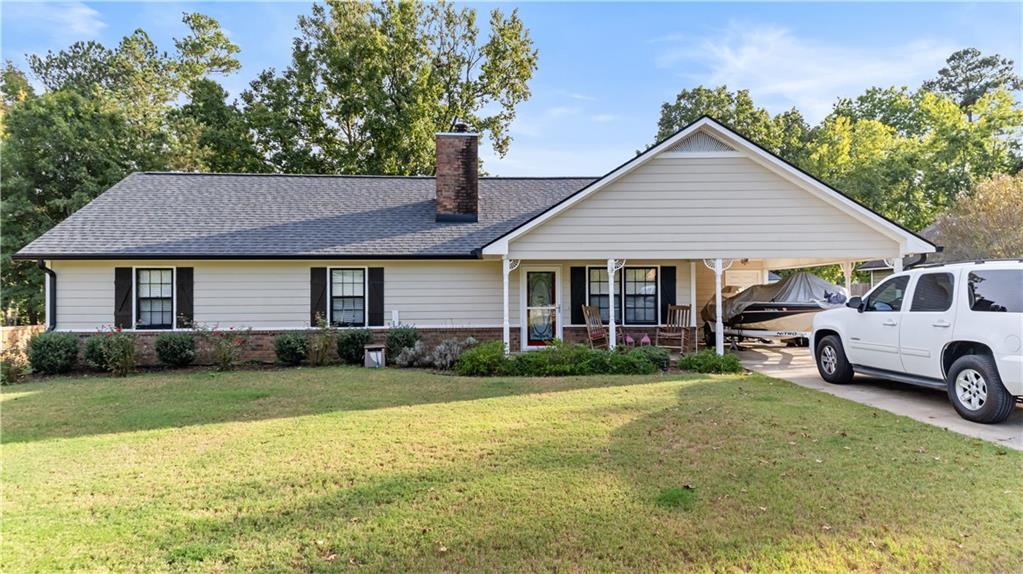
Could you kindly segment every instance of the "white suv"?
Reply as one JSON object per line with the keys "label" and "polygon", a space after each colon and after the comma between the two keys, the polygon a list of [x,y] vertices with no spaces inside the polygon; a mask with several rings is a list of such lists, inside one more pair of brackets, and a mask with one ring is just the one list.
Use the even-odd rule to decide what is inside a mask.
{"label": "white suv", "polygon": [[820,375],[827,382],[840,384],[850,382],[857,373],[947,390],[950,401],[962,417],[976,422],[999,423],[1011,414],[1017,400],[1023,400],[1023,266],[1022,260],[955,264],[917,268],[889,276],[863,297],[851,298],[846,307],[817,313],[814,318],[812,345]]}

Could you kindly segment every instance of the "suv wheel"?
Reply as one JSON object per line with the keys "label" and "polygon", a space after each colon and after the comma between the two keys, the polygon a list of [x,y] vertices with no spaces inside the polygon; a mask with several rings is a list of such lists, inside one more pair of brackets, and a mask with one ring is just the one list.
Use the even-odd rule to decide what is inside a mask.
{"label": "suv wheel", "polygon": [[817,367],[820,375],[825,381],[835,384],[844,384],[852,382],[854,371],[847,359],[840,339],[834,335],[829,335],[822,338],[817,345],[815,354]]}
{"label": "suv wheel", "polygon": [[955,360],[947,375],[947,386],[949,398],[958,413],[965,419],[981,423],[997,423],[1005,420],[1015,409],[1015,400],[1004,387],[992,358],[984,355],[967,355]]}

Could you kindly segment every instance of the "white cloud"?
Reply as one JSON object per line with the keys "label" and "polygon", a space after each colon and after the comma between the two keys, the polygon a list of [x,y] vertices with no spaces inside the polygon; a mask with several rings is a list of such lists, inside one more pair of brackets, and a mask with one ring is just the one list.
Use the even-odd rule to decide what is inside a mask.
{"label": "white cloud", "polygon": [[35,30],[41,36],[48,37],[51,41],[62,44],[67,44],[81,40],[95,40],[107,26],[97,11],[81,2],[61,3],[44,3],[10,3],[4,5],[4,17],[10,23],[16,23],[20,28]]}
{"label": "white cloud", "polygon": [[555,106],[547,109],[545,112],[546,117],[554,119],[577,115],[580,113],[581,109],[576,106]]}
{"label": "white cloud", "polygon": [[598,123],[608,123],[617,120],[620,116],[613,114],[596,114],[590,117],[592,121]]}
{"label": "white cloud", "polygon": [[597,98],[589,95],[577,92],[573,92],[565,90],[557,90],[557,94],[561,95],[568,98],[579,101],[596,101]]}
{"label": "white cloud", "polygon": [[633,150],[627,146],[613,147],[587,147],[576,145],[556,147],[532,146],[523,142],[513,142],[508,154],[503,158],[497,158],[491,149],[481,147],[481,155],[484,167],[489,174],[496,176],[600,176],[633,156]]}
{"label": "white cloud", "polygon": [[705,70],[701,73],[685,74],[688,78],[708,86],[727,85],[732,89],[749,89],[756,102],[776,113],[795,105],[811,121],[817,121],[827,114],[838,97],[854,97],[870,86],[906,85],[914,87],[937,71],[955,47],[944,42],[925,40],[894,46],[853,47],[796,36],[788,29],[770,24],[746,25],[732,22],[726,30],[712,37],[688,39],[673,36],[660,39],[667,46],[657,54],[657,66],[670,69],[685,63]]}

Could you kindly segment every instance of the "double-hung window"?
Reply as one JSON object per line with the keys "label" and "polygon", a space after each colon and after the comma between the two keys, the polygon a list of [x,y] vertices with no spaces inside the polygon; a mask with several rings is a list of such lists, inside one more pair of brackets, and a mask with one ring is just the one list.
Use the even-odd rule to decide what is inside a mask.
{"label": "double-hung window", "polygon": [[[615,298],[615,317],[618,322],[627,325],[658,325],[658,292],[657,267],[649,266],[647,267],[626,267],[617,273],[613,287]],[[588,268],[588,304],[599,308],[602,321],[608,322],[610,285],[606,268]]]}
{"label": "double-hung window", "polygon": [[174,273],[172,269],[136,269],[136,328],[143,329],[171,329],[174,323],[173,278]]}
{"label": "double-hung window", "polygon": [[341,268],[331,270],[331,323],[337,326],[345,327],[366,326],[366,280],[365,269],[359,268]]}

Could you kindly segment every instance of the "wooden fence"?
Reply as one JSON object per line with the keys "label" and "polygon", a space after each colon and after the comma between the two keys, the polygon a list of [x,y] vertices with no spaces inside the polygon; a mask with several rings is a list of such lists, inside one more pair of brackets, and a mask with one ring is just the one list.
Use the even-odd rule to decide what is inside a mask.
{"label": "wooden fence", "polygon": [[4,326],[0,327],[0,333],[2,333],[2,337],[0,337],[0,350],[6,353],[10,350],[23,357],[29,339],[35,334],[43,331],[45,327],[42,325],[26,325],[22,326]]}

